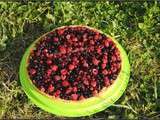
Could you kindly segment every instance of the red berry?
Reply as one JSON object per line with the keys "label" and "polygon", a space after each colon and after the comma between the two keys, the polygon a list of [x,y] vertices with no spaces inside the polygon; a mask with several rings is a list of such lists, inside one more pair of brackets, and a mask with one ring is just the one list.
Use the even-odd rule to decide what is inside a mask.
{"label": "red berry", "polygon": [[77,92],[77,87],[73,87],[72,91],[75,92]]}
{"label": "red berry", "polygon": [[61,35],[64,33],[64,29],[60,29],[59,31],[58,29],[58,34]]}
{"label": "red berry", "polygon": [[61,79],[64,80],[66,79],[66,75],[61,75]]}
{"label": "red berry", "polygon": [[95,58],[94,57],[92,61],[94,65],[98,65],[100,61]]}
{"label": "red berry", "polygon": [[99,47],[96,49],[98,54],[101,54],[101,48]]}
{"label": "red berry", "polygon": [[49,54],[48,57],[50,59],[51,59],[55,56],[53,54]]}
{"label": "red berry", "polygon": [[90,46],[88,49],[88,52],[93,52],[94,50],[94,46]]}
{"label": "red berry", "polygon": [[78,83],[79,82],[75,82],[72,84],[76,86]]}
{"label": "red berry", "polygon": [[61,47],[60,45],[59,50],[61,54],[66,54],[66,48],[62,46]]}
{"label": "red berry", "polygon": [[48,88],[49,92],[53,92],[54,88],[52,84],[50,84]]}
{"label": "red berry", "polygon": [[47,62],[48,65],[51,65],[52,64],[52,60],[48,59]]}
{"label": "red berry", "polygon": [[58,38],[56,37],[54,37],[53,40],[54,42],[58,42]]}
{"label": "red berry", "polygon": [[96,34],[94,38],[96,40],[100,39],[99,38],[99,34]]}
{"label": "red berry", "polygon": [[40,56],[40,52],[39,50],[36,54],[36,56]]}
{"label": "red berry", "polygon": [[93,69],[92,71],[93,75],[97,75],[98,74],[98,70],[97,69]]}
{"label": "red berry", "polygon": [[75,37],[71,40],[75,42],[79,40]]}
{"label": "red berry", "polygon": [[91,86],[96,87],[96,83],[97,85],[96,81],[92,81],[91,84]]}
{"label": "red berry", "polygon": [[90,44],[93,45],[96,43],[92,40],[90,40]]}
{"label": "red berry", "polygon": [[90,87],[91,92],[93,90],[95,89],[92,87]]}
{"label": "red berry", "polygon": [[44,49],[43,52],[46,53],[49,51],[46,49]]}
{"label": "red berry", "polygon": [[103,57],[102,62],[106,64],[108,61],[108,60],[104,58]]}
{"label": "red berry", "polygon": [[89,85],[89,81],[88,80],[84,80],[83,83],[88,86]]}
{"label": "red berry", "polygon": [[39,89],[43,92],[45,92],[45,88],[43,87],[42,87]]}
{"label": "red berry", "polygon": [[105,86],[109,86],[110,84],[109,78],[107,77],[105,77],[104,80]]}
{"label": "red berry", "polygon": [[103,75],[107,75],[108,73],[108,72],[105,68],[102,72]]}
{"label": "red berry", "polygon": [[71,93],[72,89],[70,86],[66,91],[66,95],[67,94]]}
{"label": "red berry", "polygon": [[62,75],[66,75],[68,73],[66,69],[62,69],[61,72]]}
{"label": "red berry", "polygon": [[52,65],[51,68],[53,71],[57,71],[58,70],[58,66],[56,65]]}
{"label": "red berry", "polygon": [[69,34],[65,37],[68,39],[72,38],[71,37],[71,35]]}
{"label": "red berry", "polygon": [[67,53],[70,53],[72,50],[72,48],[70,47],[67,48]]}
{"label": "red berry", "polygon": [[59,75],[55,75],[54,77],[55,81],[57,81],[61,79],[61,77]]}
{"label": "red berry", "polygon": [[115,73],[117,71],[117,67],[112,66],[111,69],[112,73]]}
{"label": "red berry", "polygon": [[65,87],[69,86],[69,82],[68,81],[64,81],[63,80],[62,85]]}
{"label": "red berry", "polygon": [[106,68],[106,64],[104,63],[101,64],[102,69],[105,69]]}
{"label": "red berry", "polygon": [[74,69],[74,65],[72,64],[71,64],[68,66],[69,70],[73,70]]}
{"label": "red berry", "polygon": [[73,62],[76,62],[78,60],[77,57],[74,56],[72,59]]}
{"label": "red berry", "polygon": [[52,70],[50,69],[48,69],[47,72],[47,76],[50,76],[52,74]]}
{"label": "red berry", "polygon": [[71,96],[72,100],[77,100],[78,99],[78,95],[76,94],[72,94]]}
{"label": "red berry", "polygon": [[83,36],[83,39],[87,38],[87,33],[86,32]]}
{"label": "red berry", "polygon": [[104,43],[106,47],[109,47],[109,41],[106,39],[104,42]]}
{"label": "red berry", "polygon": [[89,66],[87,62],[84,62],[83,65],[84,67],[88,67]]}
{"label": "red berry", "polygon": [[54,94],[55,97],[58,97],[60,95],[61,91],[59,90],[57,90]]}

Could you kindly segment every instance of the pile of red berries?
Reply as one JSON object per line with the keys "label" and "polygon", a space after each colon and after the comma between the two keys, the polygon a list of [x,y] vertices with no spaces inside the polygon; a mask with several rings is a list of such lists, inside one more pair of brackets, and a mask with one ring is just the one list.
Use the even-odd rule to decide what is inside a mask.
{"label": "pile of red berries", "polygon": [[86,27],[63,27],[65,28],[60,28],[53,31],[49,33],[44,37],[35,45],[35,49],[31,51],[31,53],[28,62],[28,71],[30,78],[35,86],[42,91],[52,96],[58,97],[62,99],[69,100],[79,100],[91,97],[95,95],[100,92],[102,88],[110,86],[117,77],[121,69],[121,60],[119,51],[112,40],[105,35],[94,30]]}

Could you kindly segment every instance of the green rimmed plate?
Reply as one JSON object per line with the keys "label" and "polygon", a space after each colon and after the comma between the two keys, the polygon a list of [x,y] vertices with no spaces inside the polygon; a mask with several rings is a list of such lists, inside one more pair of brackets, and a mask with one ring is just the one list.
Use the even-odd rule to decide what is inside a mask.
{"label": "green rimmed plate", "polygon": [[[107,88],[103,88],[100,93],[93,97],[78,101],[71,101],[53,97],[41,92],[41,91],[32,84],[32,82],[29,77],[27,69],[28,61],[28,60],[30,53],[34,48],[36,43],[43,37],[49,33],[46,33],[41,37],[31,44],[30,46],[26,51],[22,59],[20,66],[20,72],[19,70],[20,80],[23,88],[28,97],[39,107],[51,113],[55,114],[59,116],[76,117],[84,116],[88,116],[103,110],[110,106],[115,102],[118,100],[125,90],[127,86],[129,80],[130,72],[130,67],[128,58],[126,53],[119,43],[114,39],[115,38],[110,37],[116,45],[120,52],[121,62],[121,70],[117,78],[113,84]],[[94,29],[86,26],[83,26],[81,27],[86,27],[90,29]],[[103,32],[96,30],[97,31],[101,33]],[[75,27],[80,27],[79,25]],[[73,27],[75,26],[70,26]]]}

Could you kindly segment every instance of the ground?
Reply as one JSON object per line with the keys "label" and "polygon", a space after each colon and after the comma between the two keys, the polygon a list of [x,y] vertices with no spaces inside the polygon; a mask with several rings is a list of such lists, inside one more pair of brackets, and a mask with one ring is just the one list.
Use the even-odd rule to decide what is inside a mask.
{"label": "ground", "polygon": [[[24,30],[22,34],[17,34],[14,38],[10,38],[10,40],[6,41],[7,46],[6,49],[0,52],[0,118],[13,119],[17,118],[21,119],[26,118],[42,118],[40,119],[50,118],[58,120],[65,119],[69,119],[62,117],[58,117],[42,110],[33,104],[27,97],[21,87],[18,72],[21,59],[26,49],[35,39],[39,37],[46,32],[57,27],[65,25],[81,24],[90,26],[101,30],[107,34],[114,36],[119,43],[123,46],[126,51],[128,55],[131,67],[131,74],[128,86],[124,94],[115,104],[103,111],[88,117],[82,117],[78,119],[98,120],[109,119],[148,119],[146,118],[156,119],[160,118],[160,32],[160,2],[148,2],[150,3],[142,2],[141,3],[135,2],[126,2],[122,3],[114,2],[100,2],[96,3],[92,2],[55,2],[54,16],[49,16],[50,21],[45,21],[29,23],[25,23],[23,27]],[[49,3],[43,3],[47,5]]]}

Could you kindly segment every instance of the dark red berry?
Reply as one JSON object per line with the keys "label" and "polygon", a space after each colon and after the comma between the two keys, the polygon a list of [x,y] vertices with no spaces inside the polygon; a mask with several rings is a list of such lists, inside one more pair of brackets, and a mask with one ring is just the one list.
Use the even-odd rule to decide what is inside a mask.
{"label": "dark red berry", "polygon": [[51,65],[52,64],[52,60],[48,59],[47,62],[48,65]]}
{"label": "dark red berry", "polygon": [[30,72],[31,75],[35,75],[36,74],[36,70],[35,69],[31,69]]}
{"label": "dark red berry", "polygon": [[56,37],[54,37],[53,40],[54,42],[58,42],[58,38]]}

